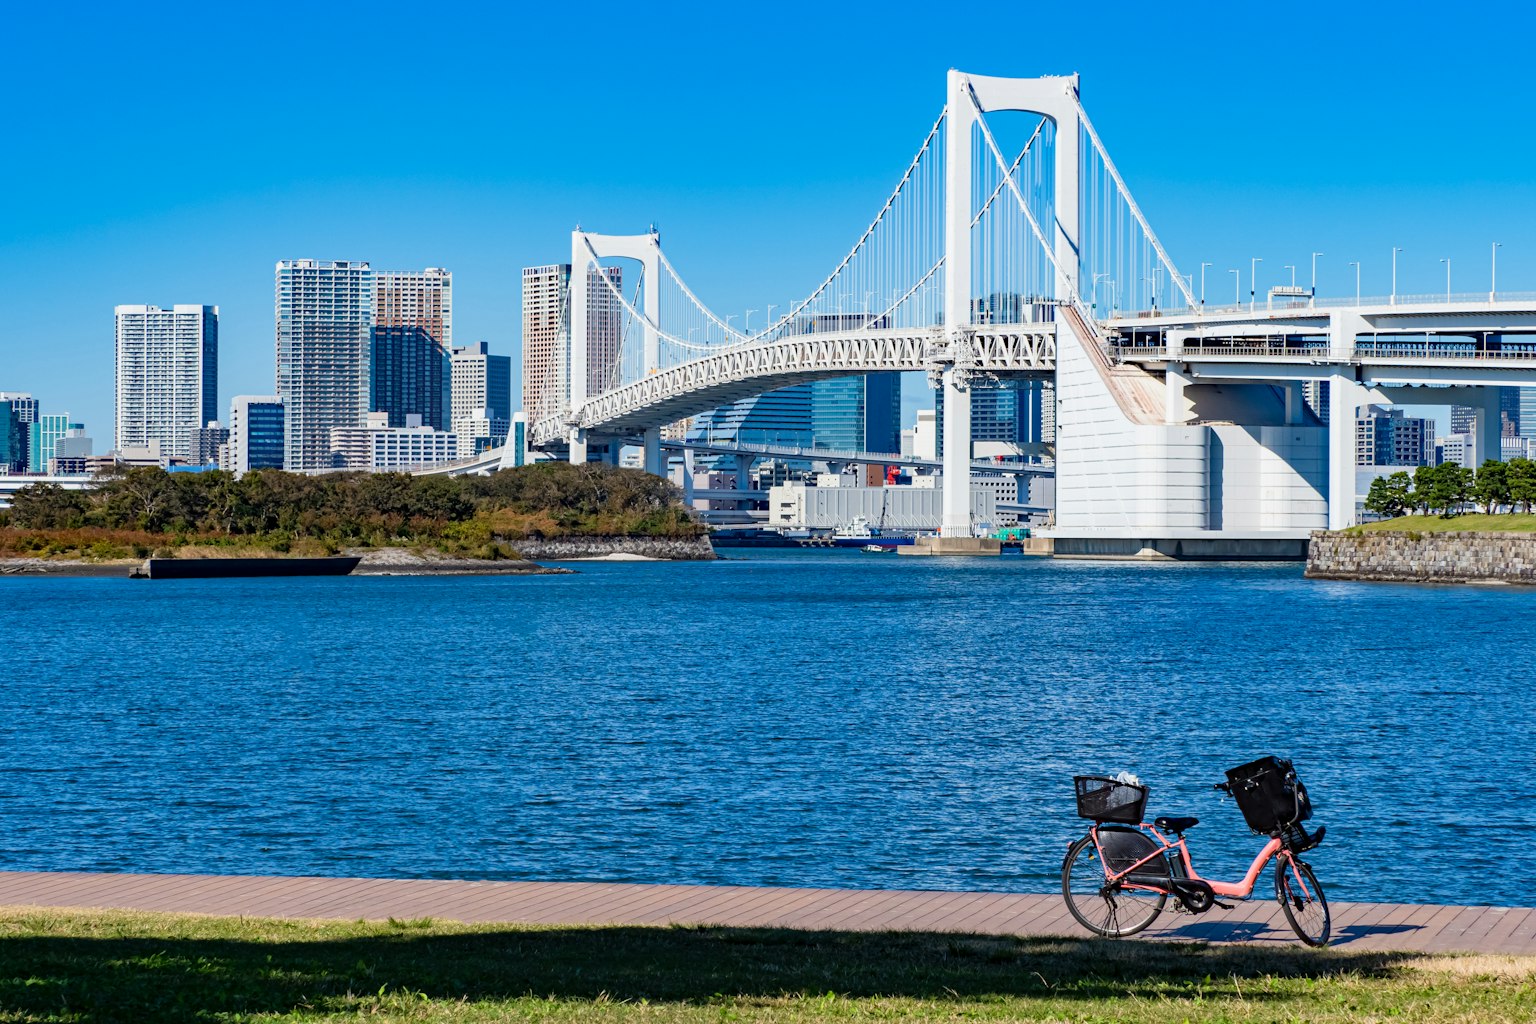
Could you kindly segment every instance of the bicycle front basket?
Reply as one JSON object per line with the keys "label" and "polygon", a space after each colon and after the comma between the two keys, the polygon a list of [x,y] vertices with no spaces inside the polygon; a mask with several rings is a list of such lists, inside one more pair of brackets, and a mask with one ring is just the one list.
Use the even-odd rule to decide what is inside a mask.
{"label": "bicycle front basket", "polygon": [[1079,817],[1105,822],[1139,824],[1143,819],[1148,790],[1145,786],[1123,783],[1113,778],[1093,776],[1075,776],[1074,780],[1076,787],[1077,811]]}
{"label": "bicycle front basket", "polygon": [[1271,755],[1227,771],[1231,791],[1251,830],[1260,835],[1275,835],[1283,828],[1311,818],[1313,810],[1306,790],[1297,777],[1291,761]]}

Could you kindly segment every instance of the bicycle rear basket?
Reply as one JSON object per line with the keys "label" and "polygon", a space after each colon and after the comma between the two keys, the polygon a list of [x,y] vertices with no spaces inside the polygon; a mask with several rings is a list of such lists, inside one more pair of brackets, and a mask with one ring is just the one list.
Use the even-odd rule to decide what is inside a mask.
{"label": "bicycle rear basket", "polygon": [[1143,819],[1148,790],[1145,786],[1123,783],[1109,777],[1087,776],[1074,776],[1078,816],[1096,821],[1139,824]]}
{"label": "bicycle rear basket", "polygon": [[1231,794],[1236,800],[1250,829],[1259,835],[1277,835],[1283,828],[1311,818],[1312,808],[1305,786],[1301,784],[1289,760],[1272,756],[1268,756],[1227,771]]}

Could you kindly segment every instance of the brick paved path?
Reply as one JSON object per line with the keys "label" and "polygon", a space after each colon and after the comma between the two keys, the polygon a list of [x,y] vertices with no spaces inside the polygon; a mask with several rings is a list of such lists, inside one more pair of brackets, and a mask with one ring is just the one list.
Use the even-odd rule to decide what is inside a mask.
{"label": "brick paved path", "polygon": [[[298,918],[430,918],[475,922],[660,925],[682,923],[839,930],[914,930],[1026,935],[1087,935],[1069,916],[1060,895],[713,886],[283,877],[0,872],[0,905],[99,908]],[[1358,949],[1489,952],[1536,955],[1536,909],[1364,903],[1332,903],[1334,945]],[[1295,940],[1274,900],[1256,900],[1198,917],[1166,912],[1144,936],[1151,939],[1289,943]]]}

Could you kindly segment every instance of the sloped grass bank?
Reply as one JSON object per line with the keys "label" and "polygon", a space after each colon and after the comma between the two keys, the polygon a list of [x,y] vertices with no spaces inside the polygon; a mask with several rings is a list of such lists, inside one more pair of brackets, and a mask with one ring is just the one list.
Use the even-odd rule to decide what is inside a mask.
{"label": "sloped grass bank", "polygon": [[1536,959],[1457,957],[1272,947],[1007,938],[928,933],[860,933],[724,928],[549,928],[458,925],[428,921],[320,922],[10,908],[0,912],[0,1021],[450,1021],[565,1020],[690,1022],[995,1020],[1168,1022],[1265,1021],[1526,1021],[1536,1018]]}

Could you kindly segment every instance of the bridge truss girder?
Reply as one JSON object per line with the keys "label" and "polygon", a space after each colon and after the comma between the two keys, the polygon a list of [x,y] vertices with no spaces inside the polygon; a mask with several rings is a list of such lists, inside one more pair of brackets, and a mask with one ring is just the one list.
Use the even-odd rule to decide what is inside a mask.
{"label": "bridge truss girder", "polygon": [[573,429],[597,436],[625,437],[719,407],[735,400],[803,382],[871,372],[941,372],[950,365],[962,371],[962,377],[1049,374],[1055,369],[1055,325],[1049,322],[1015,325],[988,325],[965,329],[958,340],[946,341],[942,328],[843,332],[803,335],[718,352],[651,375],[588,400],[563,416],[547,417],[532,426],[530,444],[536,448],[562,444]]}

